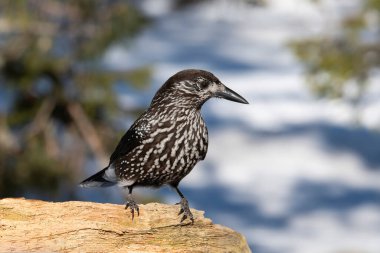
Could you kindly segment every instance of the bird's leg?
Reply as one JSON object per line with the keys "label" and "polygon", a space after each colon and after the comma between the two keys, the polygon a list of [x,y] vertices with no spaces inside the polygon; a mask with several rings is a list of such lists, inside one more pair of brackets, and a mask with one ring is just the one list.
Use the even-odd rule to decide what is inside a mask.
{"label": "bird's leg", "polygon": [[128,209],[128,206],[131,210],[132,220],[134,219],[134,215],[135,209],[139,217],[139,208],[135,201],[134,201],[132,197],[132,193],[133,187],[131,186],[129,186],[128,189],[129,192],[126,199],[126,204],[125,209]]}
{"label": "bird's leg", "polygon": [[181,224],[185,219],[189,218],[190,219],[192,224],[194,223],[194,220],[193,215],[190,210],[189,205],[187,200],[182,193],[178,188],[178,186],[175,186],[175,188],[177,192],[181,198],[181,201],[177,204],[180,204],[180,210],[178,214],[179,215],[183,214],[182,218],[181,219]]}

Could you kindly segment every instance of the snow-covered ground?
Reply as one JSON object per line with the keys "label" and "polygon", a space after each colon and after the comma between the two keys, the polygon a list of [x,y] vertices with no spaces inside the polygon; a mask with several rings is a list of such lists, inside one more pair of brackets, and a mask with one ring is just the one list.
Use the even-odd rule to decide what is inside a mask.
{"label": "snow-covered ground", "polygon": [[[267,7],[255,7],[242,1],[214,1],[180,12],[167,12],[168,2],[149,0],[143,6],[158,20],[149,27],[130,45],[117,45],[110,49],[103,60],[109,67],[126,69],[149,64],[154,67],[154,88],[144,94],[146,106],[154,92],[169,76],[185,68],[202,68],[213,72],[224,83],[250,101],[250,106],[219,100],[210,101],[203,107],[203,115],[209,126],[210,140],[209,151],[205,161],[201,162],[182,183],[184,191],[193,207],[205,210],[206,215],[218,223],[232,227],[245,235],[254,253],[273,252],[285,253],[342,252],[380,252],[380,133],[372,130],[380,125],[380,75],[372,77],[372,85],[361,106],[363,127],[353,126],[354,110],[350,105],[340,100],[317,100],[308,90],[302,75],[302,68],[286,46],[289,40],[323,32],[333,32],[341,16],[356,9],[359,1],[329,0],[317,6],[305,0],[270,1]],[[141,100],[124,93],[121,97],[123,104],[130,105]],[[177,202],[175,192],[166,194],[168,202]]]}

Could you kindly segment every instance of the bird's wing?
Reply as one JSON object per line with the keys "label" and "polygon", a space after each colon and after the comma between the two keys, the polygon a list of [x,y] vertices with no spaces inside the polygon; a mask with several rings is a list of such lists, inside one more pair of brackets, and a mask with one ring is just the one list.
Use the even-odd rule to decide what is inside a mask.
{"label": "bird's wing", "polygon": [[137,123],[136,121],[131,127],[124,135],[121,139],[111,156],[110,159],[110,163],[108,164],[111,164],[117,159],[122,156],[127,154],[133,150],[133,149],[142,144],[142,142],[147,134],[149,130],[149,128],[140,126],[147,126],[141,123],[143,122],[139,122],[139,124],[135,124]]}

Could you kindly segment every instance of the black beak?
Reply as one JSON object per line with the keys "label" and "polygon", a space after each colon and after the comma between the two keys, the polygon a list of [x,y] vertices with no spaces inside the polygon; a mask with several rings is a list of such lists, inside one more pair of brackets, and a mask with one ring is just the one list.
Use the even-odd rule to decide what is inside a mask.
{"label": "black beak", "polygon": [[222,88],[222,90],[220,91],[215,92],[214,95],[216,97],[221,98],[232,101],[245,104],[249,104],[248,101],[238,94],[232,90],[227,87],[223,85]]}

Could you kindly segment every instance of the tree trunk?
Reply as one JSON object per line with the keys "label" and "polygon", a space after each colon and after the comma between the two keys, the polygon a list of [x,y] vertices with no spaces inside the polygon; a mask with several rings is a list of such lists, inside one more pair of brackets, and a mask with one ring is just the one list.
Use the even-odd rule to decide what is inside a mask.
{"label": "tree trunk", "polygon": [[177,216],[179,209],[179,205],[169,205],[154,203],[140,205],[140,215],[131,220],[131,213],[121,205],[71,201],[58,203],[47,202],[36,200],[14,199],[0,199],[0,252],[182,252],[250,252],[245,239],[242,235],[228,228],[213,224],[210,219],[204,218],[202,211],[192,209],[195,219],[194,225],[188,223],[179,224],[180,217]]}

